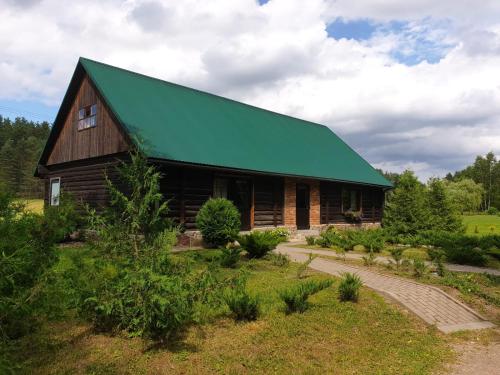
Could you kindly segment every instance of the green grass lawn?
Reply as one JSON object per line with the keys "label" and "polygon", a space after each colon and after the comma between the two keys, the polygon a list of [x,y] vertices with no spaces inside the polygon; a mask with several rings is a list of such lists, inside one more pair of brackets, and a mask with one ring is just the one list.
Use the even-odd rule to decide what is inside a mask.
{"label": "green grass lawn", "polygon": [[[440,369],[443,364],[452,360],[451,340],[411,315],[405,313],[370,290],[363,288],[358,303],[340,303],[337,297],[338,280],[334,280],[334,285],[310,298],[311,306],[305,313],[285,315],[284,306],[278,298],[278,290],[299,282],[296,278],[296,263],[281,268],[266,260],[246,261],[243,257],[238,268],[247,267],[249,275],[247,288],[260,297],[262,304],[262,314],[256,322],[236,323],[225,313],[203,324],[190,327],[181,338],[162,347],[150,345],[137,338],[128,338],[119,334],[114,336],[95,333],[88,324],[69,315],[60,320],[43,323],[41,331],[17,343],[16,351],[26,373],[49,374],[192,374],[208,373],[240,374],[295,373],[390,374],[428,374]],[[217,252],[201,250],[198,256],[185,253],[174,256],[182,257],[189,256],[200,265],[207,264]],[[221,276],[235,275],[239,269],[220,269]],[[59,267],[71,267],[70,261],[63,254]],[[308,279],[328,277],[312,273]],[[82,247],[74,251],[87,251]]]}
{"label": "green grass lawn", "polygon": [[25,203],[27,211],[31,211],[37,213],[41,213],[43,212],[44,204],[44,200],[42,199],[19,199],[19,202]]}
{"label": "green grass lawn", "polygon": [[500,234],[500,216],[496,215],[463,215],[463,221],[466,226],[466,233],[469,234],[483,235],[488,234]]}

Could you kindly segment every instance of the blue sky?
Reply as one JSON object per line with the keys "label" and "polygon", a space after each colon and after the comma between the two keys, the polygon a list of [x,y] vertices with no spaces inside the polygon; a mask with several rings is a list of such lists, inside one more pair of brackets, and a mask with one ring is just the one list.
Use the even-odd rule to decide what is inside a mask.
{"label": "blue sky", "polygon": [[225,96],[254,105],[327,125],[376,167],[394,171],[412,168],[422,180],[462,168],[474,160],[475,156],[490,151],[500,153],[500,1],[444,0],[307,0],[204,0],[193,7],[191,1],[129,0],[77,0],[69,7],[61,7],[60,0],[0,1],[0,114],[10,117],[21,116],[38,121],[53,121],[79,57],[83,56],[163,79]]}

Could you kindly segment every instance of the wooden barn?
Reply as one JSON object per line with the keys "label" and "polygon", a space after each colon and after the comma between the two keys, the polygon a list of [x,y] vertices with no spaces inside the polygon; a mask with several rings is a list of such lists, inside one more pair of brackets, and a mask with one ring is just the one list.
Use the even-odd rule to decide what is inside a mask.
{"label": "wooden barn", "polygon": [[227,197],[240,209],[243,230],[259,227],[286,226],[292,229],[317,229],[325,225],[356,222],[375,226],[381,222],[385,190],[392,188],[389,182],[327,127],[255,107],[225,98],[86,59],[80,58],[60,108],[37,168],[37,176],[45,180],[45,204],[58,205],[60,191],[70,192],[78,199],[96,206],[104,206],[108,200],[103,173],[115,179],[114,167],[119,159],[126,158],[129,149],[137,144],[150,160],[160,168],[164,175],[161,186],[164,196],[171,199],[170,214],[187,229],[195,229],[195,217],[202,204],[211,197]]}

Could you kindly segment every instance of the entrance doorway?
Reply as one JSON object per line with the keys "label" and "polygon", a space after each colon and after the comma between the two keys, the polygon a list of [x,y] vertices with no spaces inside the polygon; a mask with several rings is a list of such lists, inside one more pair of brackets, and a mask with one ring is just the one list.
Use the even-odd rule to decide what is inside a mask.
{"label": "entrance doorway", "polygon": [[310,227],[309,219],[310,201],[310,190],[308,184],[296,184],[296,221],[297,229],[309,229]]}

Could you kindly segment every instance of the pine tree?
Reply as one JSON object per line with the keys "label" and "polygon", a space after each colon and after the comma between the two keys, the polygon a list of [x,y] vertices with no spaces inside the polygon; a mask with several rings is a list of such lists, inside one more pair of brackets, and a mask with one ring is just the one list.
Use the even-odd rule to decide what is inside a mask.
{"label": "pine tree", "polygon": [[461,218],[456,207],[452,202],[446,191],[444,182],[442,180],[435,178],[431,178],[428,183],[427,201],[430,209],[430,221],[434,230],[441,230],[451,232],[457,232],[462,230],[463,226]]}
{"label": "pine tree", "polygon": [[400,177],[397,186],[389,198],[385,209],[383,223],[386,228],[395,234],[415,234],[422,230],[426,230],[431,229],[432,225],[431,220],[431,215],[426,195],[425,186],[420,183],[412,171],[405,171]]}

